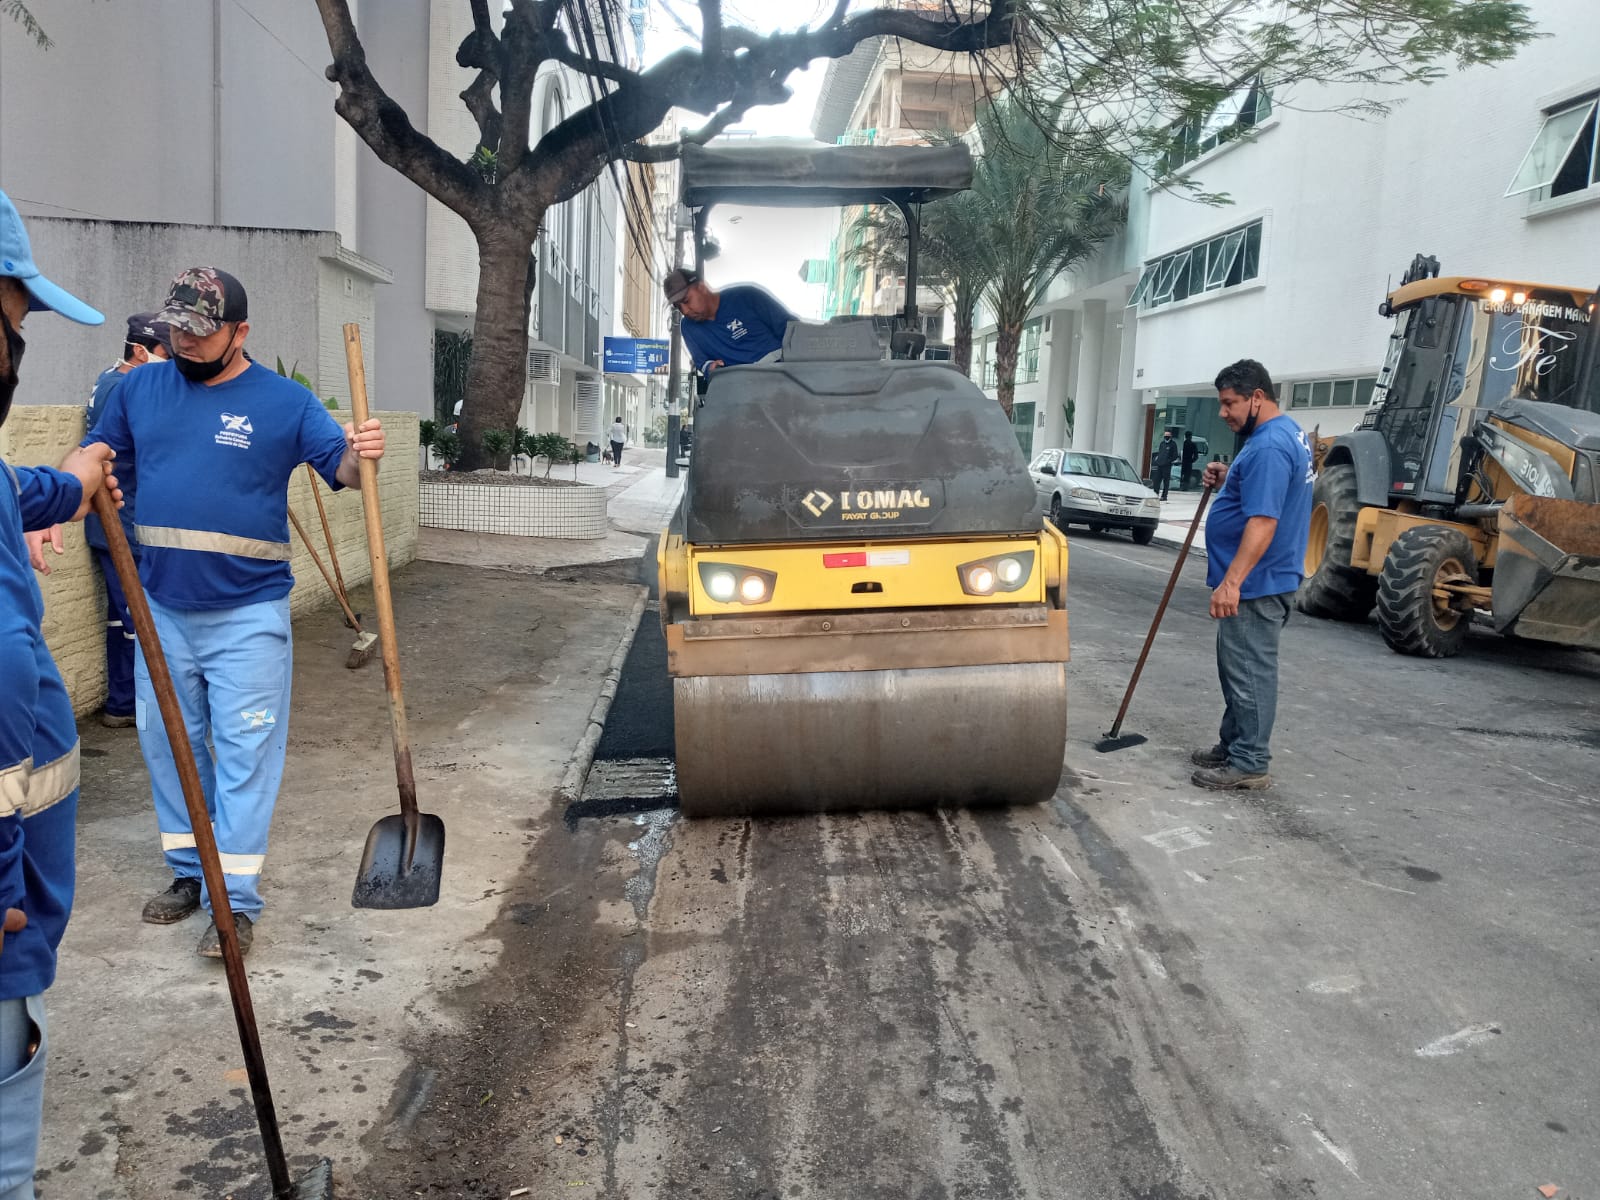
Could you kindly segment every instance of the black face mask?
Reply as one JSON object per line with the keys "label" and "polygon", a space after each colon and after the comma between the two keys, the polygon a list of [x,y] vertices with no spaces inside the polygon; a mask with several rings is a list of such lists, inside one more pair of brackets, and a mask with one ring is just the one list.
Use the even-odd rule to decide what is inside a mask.
{"label": "black face mask", "polygon": [[1250,415],[1241,427],[1238,435],[1240,439],[1248,439],[1256,428],[1259,416],[1259,402],[1257,402]]}
{"label": "black face mask", "polygon": [[228,358],[234,347],[233,337],[220,356],[214,360],[206,361],[192,360],[176,354],[173,360],[180,374],[189,381],[203,383],[217,377],[226,367]]}
{"label": "black face mask", "polygon": [[3,425],[7,417],[18,382],[18,367],[25,348],[25,342],[22,336],[11,324],[0,310],[0,326],[3,330],[8,352],[8,365],[5,375],[0,376],[0,425]]}

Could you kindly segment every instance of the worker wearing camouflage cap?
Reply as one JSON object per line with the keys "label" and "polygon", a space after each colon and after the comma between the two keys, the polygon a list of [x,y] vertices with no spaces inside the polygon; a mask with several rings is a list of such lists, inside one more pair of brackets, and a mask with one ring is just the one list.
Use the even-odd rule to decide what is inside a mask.
{"label": "worker wearing camouflage cap", "polygon": [[[297,465],[306,461],[335,489],[359,484],[358,458],[381,459],[385,437],[377,419],[342,428],[310,390],[251,361],[243,350],[251,329],[246,289],[231,273],[206,265],[178,274],[157,317],[169,327],[173,360],[132,371],[108,399],[91,435],[137,460],[140,475],[136,532],[141,548],[139,571],[185,717],[213,825],[242,950],[248,950],[263,903],[259,887],[287,745],[292,664],[287,486]],[[206,894],[190,819],[153,688],[141,654],[135,671],[135,711],[171,886],[145,903],[142,918],[167,925],[223,900]],[[214,922],[199,943],[200,955],[220,959],[221,949]]]}

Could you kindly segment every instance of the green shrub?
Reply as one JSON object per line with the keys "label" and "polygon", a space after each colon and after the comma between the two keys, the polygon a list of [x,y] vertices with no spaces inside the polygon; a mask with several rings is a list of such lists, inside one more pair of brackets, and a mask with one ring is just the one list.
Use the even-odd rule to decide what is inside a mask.
{"label": "green shrub", "polygon": [[532,452],[535,457],[543,457],[546,461],[546,478],[549,478],[551,468],[555,463],[568,461],[575,448],[566,438],[558,433],[543,433],[532,436]]}
{"label": "green shrub", "polygon": [[502,455],[508,457],[513,443],[513,435],[505,430],[495,429],[484,430],[481,439],[483,448],[490,458],[491,466],[497,468]]}
{"label": "green shrub", "polygon": [[459,435],[451,431],[445,430],[437,433],[434,442],[433,448],[445,469],[449,469],[461,456],[461,443]]}

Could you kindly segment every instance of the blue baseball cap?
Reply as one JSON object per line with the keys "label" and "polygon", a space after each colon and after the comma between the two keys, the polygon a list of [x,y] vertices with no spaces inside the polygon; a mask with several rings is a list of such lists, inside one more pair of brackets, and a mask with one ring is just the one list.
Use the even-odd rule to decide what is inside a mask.
{"label": "blue baseball cap", "polygon": [[86,325],[101,325],[104,321],[104,315],[44,277],[33,260],[31,247],[19,213],[7,195],[0,190],[0,275],[15,278],[30,294],[29,311],[54,311],[76,322]]}

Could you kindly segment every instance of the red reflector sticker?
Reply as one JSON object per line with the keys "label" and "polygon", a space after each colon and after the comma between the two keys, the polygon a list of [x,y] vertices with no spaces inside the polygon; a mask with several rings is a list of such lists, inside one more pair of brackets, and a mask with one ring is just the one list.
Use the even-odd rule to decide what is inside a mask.
{"label": "red reflector sticker", "polygon": [[846,553],[823,554],[823,560],[825,568],[863,567],[867,564],[867,554],[863,552],[850,552]]}

